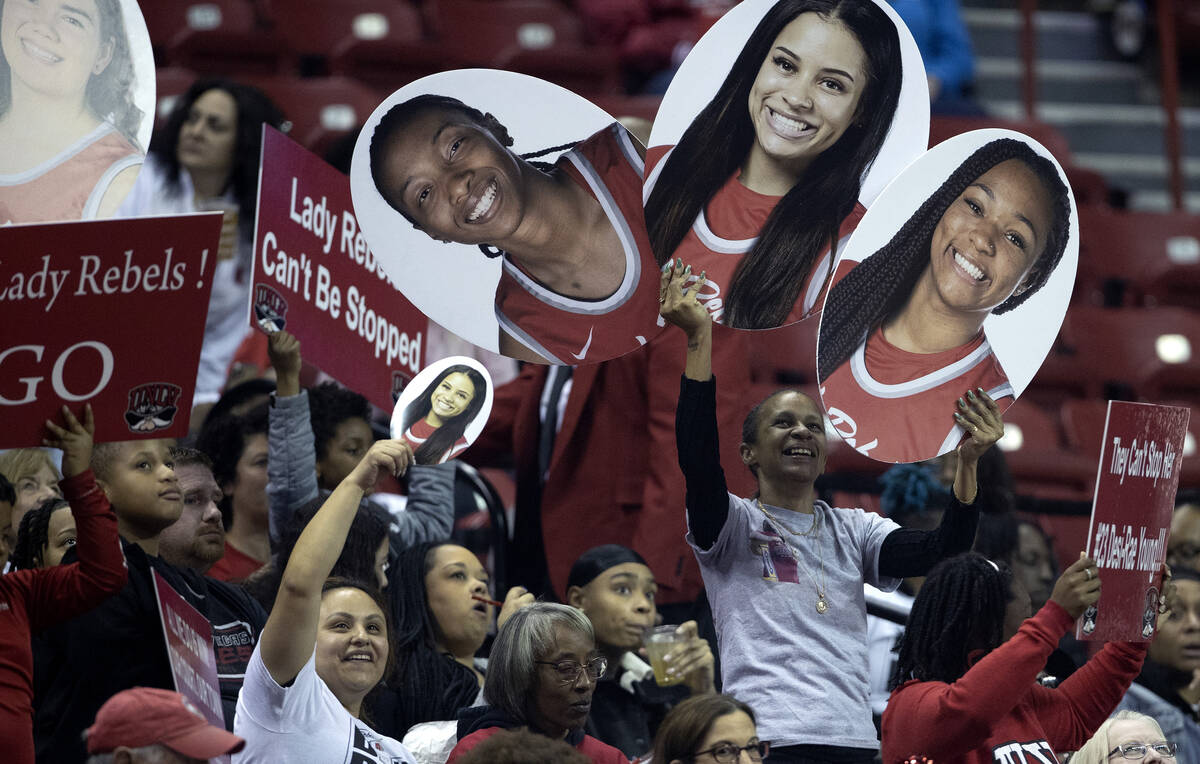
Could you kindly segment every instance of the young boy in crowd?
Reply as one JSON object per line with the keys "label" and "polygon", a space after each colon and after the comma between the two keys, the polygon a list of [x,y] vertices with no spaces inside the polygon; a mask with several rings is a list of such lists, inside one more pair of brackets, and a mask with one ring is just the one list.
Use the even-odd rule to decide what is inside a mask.
{"label": "young boy in crowd", "polygon": [[175,463],[175,472],[183,498],[183,510],[178,520],[159,534],[159,557],[173,565],[205,575],[222,556],[225,550],[225,533],[219,504],[223,496],[214,478],[211,460],[203,453],[193,448],[175,447],[169,452]]}
{"label": "young boy in crowd", "polygon": [[[68,500],[78,528],[77,563],[40,570],[21,570],[0,577],[0,752],[0,757],[14,764],[34,763],[34,739],[32,733],[34,690],[34,658],[30,649],[30,634],[87,611],[123,587],[127,578],[117,536],[117,523],[103,493],[98,489],[88,466],[92,451],[93,416],[90,407],[85,407],[82,424],[64,406],[63,413],[65,428],[46,422],[50,436],[45,443],[62,449],[64,478],[59,484]],[[12,498],[5,502],[11,511]]]}
{"label": "young boy in crowd", "polygon": [[97,445],[92,455],[92,470],[116,513],[130,580],[119,593],[94,610],[43,633],[34,644],[36,702],[34,734],[39,761],[79,761],[85,758],[81,735],[105,700],[122,690],[136,686],[174,688],[156,596],[155,572],[210,621],[227,726],[231,724],[243,672],[267,616],[260,606],[240,589],[175,566],[158,557],[160,534],[180,518],[183,497],[174,469],[168,440],[145,440]]}

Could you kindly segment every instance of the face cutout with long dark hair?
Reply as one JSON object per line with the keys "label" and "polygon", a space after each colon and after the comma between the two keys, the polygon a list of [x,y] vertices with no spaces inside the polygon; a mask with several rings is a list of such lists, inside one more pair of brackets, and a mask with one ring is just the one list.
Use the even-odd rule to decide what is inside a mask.
{"label": "face cutout with long dark hair", "polygon": [[351,186],[356,215],[374,252],[406,297],[430,318],[473,343],[521,360],[562,364],[590,363],[610,359],[636,349],[658,333],[658,276],[645,230],[641,199],[644,149],[636,139],[594,104],[555,85],[512,72],[469,70],[438,73],[405,86],[382,103],[363,127],[352,161]]}
{"label": "face cutout with long dark hair", "polygon": [[[647,225],[657,263],[678,256],[708,277],[700,298],[718,321],[737,328],[768,328],[798,320],[818,310],[835,248],[852,230],[862,212],[859,199],[869,200],[892,174],[920,154],[928,124],[928,99],[919,54],[906,28],[885,5],[868,0],[783,0],[745,3],[726,14],[697,45],[668,90],[651,135],[645,192]],[[723,81],[711,75],[735,54]]]}
{"label": "face cutout with long dark hair", "polygon": [[479,362],[467,357],[451,357],[436,362],[420,372],[401,394],[394,409],[391,423],[392,437],[405,439],[413,449],[415,462],[419,464],[439,464],[456,457],[466,449],[482,429],[490,413],[493,393],[490,378],[486,370]]}
{"label": "face cutout with long dark hair", "polygon": [[823,401],[838,431],[851,446],[873,458],[891,462],[921,461],[952,450],[964,435],[953,419],[957,397],[983,390],[1005,410],[1025,388],[1051,346],[1069,301],[1078,254],[1077,221],[1073,198],[1061,169],[1045,149],[1024,135],[1004,130],[983,130],[958,136],[936,147],[895,180],[873,205],[838,263],[820,327],[817,363]]}
{"label": "face cutout with long dark hair", "polygon": [[0,224],[110,217],[131,188],[142,164],[154,114],[154,63],[148,34],[138,6],[131,0],[0,0],[0,142],[6,149],[0,160]]}

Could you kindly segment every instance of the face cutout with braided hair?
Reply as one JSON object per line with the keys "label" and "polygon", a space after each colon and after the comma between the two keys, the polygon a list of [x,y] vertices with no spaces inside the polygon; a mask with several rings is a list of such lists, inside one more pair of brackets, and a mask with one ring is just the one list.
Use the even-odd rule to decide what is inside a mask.
{"label": "face cutout with braided hair", "polygon": [[838,413],[836,428],[852,447],[873,458],[890,462],[920,461],[945,453],[960,443],[964,433],[954,420],[956,399],[979,387],[993,397],[1002,413],[1027,386],[1054,340],[1069,300],[1078,249],[1073,199],[1060,168],[1045,150],[1025,136],[1008,130],[982,130],[958,136],[936,147],[893,182],[863,219],[838,263],[820,327],[817,364],[824,406]]}
{"label": "face cutout with braided hair", "polygon": [[356,217],[375,256],[393,276],[407,299],[440,325],[479,346],[525,360],[547,362],[602,361],[635,349],[658,332],[658,277],[646,236],[641,201],[644,147],[597,106],[556,85],[512,72],[474,69],[442,72],[409,84],[385,100],[365,123],[352,160],[351,185]]}

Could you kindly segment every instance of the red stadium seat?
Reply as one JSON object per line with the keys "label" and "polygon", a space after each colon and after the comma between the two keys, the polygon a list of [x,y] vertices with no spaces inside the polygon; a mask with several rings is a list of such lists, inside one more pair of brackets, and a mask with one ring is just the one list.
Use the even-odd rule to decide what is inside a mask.
{"label": "red stadium seat", "polygon": [[415,79],[450,67],[443,48],[425,39],[421,16],[414,6],[400,0],[381,2],[374,0],[309,0],[303,13],[291,12],[289,4],[274,0],[266,6],[280,35],[292,53],[299,57],[302,72],[341,75],[357,79],[383,93],[389,93]]}
{"label": "red stadium seat", "polygon": [[1081,244],[1079,286],[1090,291],[1090,302],[1098,302],[1097,297],[1107,297],[1108,304],[1119,300],[1122,304],[1171,305],[1200,308],[1200,217],[1185,213],[1126,212],[1094,207],[1080,207]]}
{"label": "red stadium seat", "polygon": [[272,77],[248,79],[248,83],[262,89],[279,107],[291,122],[290,137],[320,156],[335,141],[360,127],[381,100],[376,92],[358,82],[342,77],[315,78]]}
{"label": "red stadium seat", "polygon": [[156,70],[156,110],[155,121],[156,127],[161,125],[169,115],[177,98],[187,90],[197,78],[196,74],[189,70],[177,67],[164,67]]}
{"label": "red stadium seat", "polygon": [[1044,146],[1064,166],[1070,164],[1071,154],[1066,137],[1056,128],[1048,124],[1031,120],[1009,120],[991,117],[953,116],[935,115],[931,117],[929,147],[934,146],[953,136],[974,130],[989,128],[1001,128],[1017,131],[1032,137]]}
{"label": "red stadium seat", "polygon": [[186,2],[168,2],[162,0],[141,5],[158,62],[190,68],[198,72],[239,75],[275,73],[284,62],[282,45],[260,21],[252,4],[246,0],[194,0]]}
{"label": "red stadium seat", "polygon": [[1065,351],[1057,355],[1054,363],[1044,365],[1034,380],[1041,398],[1049,387],[1065,392],[1067,396],[1101,399],[1131,397],[1153,402],[1167,398],[1200,399],[1200,317],[1194,311],[1172,307],[1152,309],[1130,308],[1102,308],[1074,304],[1067,313],[1060,339]]}
{"label": "red stadium seat", "polygon": [[568,8],[551,0],[427,0],[424,7],[429,28],[440,44],[463,66],[479,66],[506,69],[546,79],[581,94],[616,92],[619,86],[619,71],[615,53],[609,49],[586,45],[580,21]]}

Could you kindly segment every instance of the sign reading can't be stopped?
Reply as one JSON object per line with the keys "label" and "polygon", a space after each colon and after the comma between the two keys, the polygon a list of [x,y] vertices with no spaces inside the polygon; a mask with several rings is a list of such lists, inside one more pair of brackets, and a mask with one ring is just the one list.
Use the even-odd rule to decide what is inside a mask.
{"label": "sign reading can't be stopped", "polygon": [[44,419],[59,420],[58,408],[65,404],[77,411],[87,401],[95,410],[96,442],[128,440],[140,436],[169,437],[186,435],[221,225],[220,212],[177,216],[0,227],[0,324],[5,330],[0,344],[0,448],[42,445]]}
{"label": "sign reading can't be stopped", "polygon": [[1157,625],[1159,595],[1162,590],[1161,577],[1190,412],[1185,408],[1110,400],[1086,552],[1097,563],[1102,587],[1099,602],[1084,614],[1077,626],[1077,638],[1088,640],[1146,641],[1152,638]]}
{"label": "sign reading can't be stopped", "polygon": [[250,319],[252,325],[268,333],[285,328],[301,341],[305,358],[385,410],[390,410],[396,393],[422,368],[428,319],[402,296],[371,252],[354,216],[348,178],[276,130],[264,127]]}

